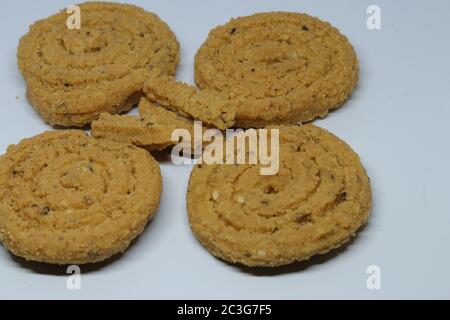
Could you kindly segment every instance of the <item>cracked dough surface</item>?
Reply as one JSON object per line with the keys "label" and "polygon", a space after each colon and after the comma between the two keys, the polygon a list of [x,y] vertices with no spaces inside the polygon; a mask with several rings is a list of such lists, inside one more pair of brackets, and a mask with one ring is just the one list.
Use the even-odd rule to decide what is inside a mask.
{"label": "cracked dough surface", "polygon": [[18,49],[18,65],[27,82],[27,95],[28,99],[45,121],[53,125],[68,126],[81,126],[94,120],[103,112],[118,113],[129,110],[142,97],[142,87],[151,69],[156,67],[166,74],[173,74],[179,61],[179,45],[174,34],[165,23],[154,14],[132,5],[93,2],[80,5],[81,30],[69,30],[65,23],[69,15],[64,11],[37,22],[31,26],[29,31],[20,41]]}
{"label": "cracked dough surface", "polygon": [[236,114],[236,103],[232,101],[222,94],[212,90],[199,90],[195,87],[176,80],[174,77],[162,74],[157,70],[151,72],[148,80],[144,85],[144,91],[148,99],[161,105],[175,112],[180,113],[186,116],[203,121],[205,125],[213,126],[219,129],[223,130],[233,126]]}
{"label": "cracked dough surface", "polygon": [[146,151],[133,146],[104,140],[97,140],[77,130],[46,132],[32,138],[22,140],[19,144],[10,146],[6,154],[0,158],[0,239],[4,246],[15,254],[30,260],[58,264],[81,264],[101,261],[126,250],[132,240],[142,233],[147,223],[153,216],[158,206],[162,187],[162,181],[158,164]]}
{"label": "cracked dough surface", "polygon": [[260,176],[260,165],[196,165],[191,174],[187,196],[187,207],[191,228],[198,239],[213,255],[230,262],[253,266],[278,266],[308,259],[313,255],[325,253],[347,242],[368,219],[371,205],[371,192],[369,179],[356,153],[344,142],[324,129],[312,125],[298,126],[280,126],[280,166],[277,176]]}
{"label": "cracked dough surface", "polygon": [[211,89],[227,95],[231,99],[239,101],[235,126],[240,127],[262,127],[275,124],[299,123],[325,116],[329,110],[340,106],[350,95],[358,80],[358,62],[354,49],[345,36],[328,23],[305,14],[282,12],[260,13],[234,19],[224,25],[217,27],[211,31],[207,39],[197,53],[195,61],[195,76],[197,85],[202,89]]}
{"label": "cracked dough surface", "polygon": [[[116,141],[135,145],[150,150],[161,150],[179,143],[172,140],[172,134],[175,130],[183,129],[190,133],[190,137],[194,137],[194,121],[184,117],[177,113],[155,104],[143,97],[139,105],[139,117],[128,115],[113,115],[106,113],[102,114],[99,119],[92,123],[92,136],[96,138],[108,139]],[[193,141],[191,141],[194,149],[195,147]]]}

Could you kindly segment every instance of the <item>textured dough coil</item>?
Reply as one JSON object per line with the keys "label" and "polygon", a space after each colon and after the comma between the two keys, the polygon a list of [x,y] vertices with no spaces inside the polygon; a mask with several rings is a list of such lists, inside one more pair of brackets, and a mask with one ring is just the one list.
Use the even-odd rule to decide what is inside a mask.
{"label": "textured dough coil", "polygon": [[146,151],[133,146],[104,140],[97,140],[77,130],[67,130],[60,132],[56,131],[44,133],[9,147],[7,153],[0,158],[0,239],[4,246],[15,254],[30,260],[59,264],[80,264],[100,261],[125,250],[134,238],[140,234],[157,209],[162,188],[162,181],[158,164]]}
{"label": "textured dough coil", "polygon": [[211,89],[227,95],[230,99],[238,101],[238,105],[235,126],[240,127],[262,127],[275,124],[299,123],[325,116],[329,110],[340,106],[350,95],[358,80],[358,63],[355,51],[345,36],[328,23],[305,14],[281,12],[271,12],[233,19],[228,23],[212,30],[207,39],[197,53],[195,61],[195,76],[197,85],[202,89]]}
{"label": "textured dough coil", "polygon": [[190,223],[194,233],[201,243],[214,255],[225,260],[250,266],[277,266],[307,259],[316,254],[324,253],[345,243],[368,218],[371,204],[371,192],[369,180],[357,154],[345,143],[327,131],[312,125],[300,126],[279,126],[280,144],[280,165],[278,174],[271,176],[260,176],[260,165],[197,165],[191,175],[187,197],[187,205]]}
{"label": "textured dough coil", "polygon": [[71,126],[81,126],[96,119],[101,112],[117,113],[129,110],[134,104],[138,103],[142,93],[142,87],[151,69],[155,67],[167,74],[173,74],[179,61],[179,45],[173,32],[154,14],[132,5],[93,2],[80,5],[81,29],[70,30],[65,23],[70,15],[63,11],[48,18],[37,22],[31,26],[29,31],[20,41],[18,52],[18,65],[27,82],[27,95],[29,100],[43,118],[52,125]]}

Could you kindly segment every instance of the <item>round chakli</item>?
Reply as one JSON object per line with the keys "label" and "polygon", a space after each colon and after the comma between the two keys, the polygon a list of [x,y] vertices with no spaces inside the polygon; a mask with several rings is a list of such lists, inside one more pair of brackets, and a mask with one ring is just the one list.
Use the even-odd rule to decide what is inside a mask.
{"label": "round chakli", "polygon": [[278,12],[272,12],[237,18],[224,25],[213,29],[196,55],[195,66],[196,82],[200,88],[210,88],[227,94],[230,98],[239,101],[235,125],[242,127],[260,127],[272,124],[300,123],[325,116],[329,110],[340,106],[350,95],[358,80],[358,62],[353,48],[346,38],[328,23],[305,14]]}
{"label": "round chakli", "polygon": [[0,160],[0,239],[4,246],[15,254],[30,260],[58,264],[80,264],[98,262],[125,250],[133,239],[141,233],[157,209],[162,188],[162,181],[158,163],[145,151],[129,145],[95,139],[85,135],[83,131],[69,130],[60,132],[47,132],[9,147],[7,153]]}
{"label": "round chakli", "polygon": [[179,60],[179,45],[173,32],[155,14],[147,12],[140,8],[130,5],[94,2],[79,5],[81,22],[80,29],[69,30],[66,22],[71,16],[64,11],[31,25],[29,32],[20,40],[18,51],[18,65],[26,80],[28,89],[27,93],[28,99],[46,121],[53,125],[70,126],[81,126],[96,119],[101,112],[117,113],[129,110],[141,98],[143,85],[150,69],[156,67],[169,75],[174,73]]}
{"label": "round chakli", "polygon": [[187,197],[187,205],[190,223],[194,233],[203,245],[214,255],[225,260],[250,266],[278,266],[307,259],[316,254],[324,253],[345,243],[368,218],[371,204],[371,192],[369,180],[357,154],[345,143],[330,133],[311,124],[303,127],[291,126],[282,126],[278,128],[280,137],[279,170],[277,174],[272,176],[260,176],[260,165],[197,165],[191,175]]}

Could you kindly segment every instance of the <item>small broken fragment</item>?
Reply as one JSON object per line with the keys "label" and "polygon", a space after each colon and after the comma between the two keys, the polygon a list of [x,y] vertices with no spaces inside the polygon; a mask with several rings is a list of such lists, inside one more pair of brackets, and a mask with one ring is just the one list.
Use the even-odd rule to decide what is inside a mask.
{"label": "small broken fragment", "polygon": [[185,117],[201,120],[206,125],[212,126],[222,130],[232,127],[234,125],[238,102],[230,100],[221,94],[213,90],[209,89],[199,90],[195,87],[182,82],[177,81],[174,77],[163,74],[157,70],[153,70],[144,86],[144,93],[149,100],[156,103]]}

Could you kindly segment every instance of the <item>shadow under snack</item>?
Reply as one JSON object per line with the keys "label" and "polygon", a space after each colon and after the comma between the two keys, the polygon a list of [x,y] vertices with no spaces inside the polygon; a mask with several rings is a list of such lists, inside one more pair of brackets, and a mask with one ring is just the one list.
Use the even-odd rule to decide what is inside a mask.
{"label": "shadow under snack", "polygon": [[[61,265],[27,260],[26,259],[15,255],[9,251],[8,252],[12,260],[23,268],[35,273],[44,275],[61,276],[68,276],[67,269],[71,264],[65,264]],[[139,241],[140,235],[134,239],[126,250],[125,252],[118,253],[107,259],[99,262],[85,264],[79,265],[82,273],[86,274],[95,272],[105,268],[119,260],[129,252]],[[154,219],[151,219],[148,223],[143,232],[144,233],[150,226],[153,223]]]}

